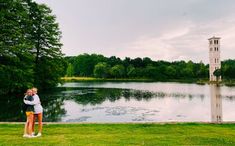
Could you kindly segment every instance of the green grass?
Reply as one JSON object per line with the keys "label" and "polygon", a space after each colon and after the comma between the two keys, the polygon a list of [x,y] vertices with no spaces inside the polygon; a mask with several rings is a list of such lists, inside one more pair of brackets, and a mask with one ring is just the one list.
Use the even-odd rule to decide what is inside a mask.
{"label": "green grass", "polygon": [[34,138],[30,139],[22,137],[23,124],[0,124],[0,145],[7,145],[5,146],[16,145],[22,146],[27,145],[50,146],[58,146],[76,145],[87,146],[85,145],[92,146],[138,146],[145,145],[149,146],[164,145],[218,145],[235,145],[235,124],[206,124],[186,123],[182,124],[177,124],[58,124],[44,125],[43,135],[42,137]]}

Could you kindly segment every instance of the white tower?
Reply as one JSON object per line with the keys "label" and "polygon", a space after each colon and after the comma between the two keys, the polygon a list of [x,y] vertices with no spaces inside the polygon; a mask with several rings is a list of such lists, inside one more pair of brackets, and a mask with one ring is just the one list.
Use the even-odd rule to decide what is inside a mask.
{"label": "white tower", "polygon": [[[216,81],[216,76],[213,75],[215,74],[213,74],[216,69],[220,69],[221,68],[220,53],[220,38],[218,37],[213,37],[208,39],[209,41],[209,60],[210,58],[209,63],[210,61],[209,67],[209,71],[210,81]],[[219,78],[219,81],[221,81],[221,75]]]}

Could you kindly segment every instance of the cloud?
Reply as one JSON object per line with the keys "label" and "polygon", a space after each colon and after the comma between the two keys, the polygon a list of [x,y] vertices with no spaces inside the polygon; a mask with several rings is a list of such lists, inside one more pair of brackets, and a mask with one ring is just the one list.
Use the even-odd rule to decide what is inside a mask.
{"label": "cloud", "polygon": [[235,4],[234,0],[228,0],[224,1],[218,0],[182,0],[178,1],[166,0],[150,0],[146,1],[138,0],[101,0],[97,1],[87,0],[72,0],[68,3],[67,1],[63,0],[56,2],[52,0],[37,0],[35,1],[47,3],[53,10],[57,16],[62,32],[62,43],[64,44],[62,51],[67,55],[77,55],[83,53],[98,53],[106,56],[110,56],[114,55],[122,58],[126,57],[149,57],[155,60],[166,60],[170,61],[181,60],[192,60],[196,62],[202,61],[208,64],[208,38],[214,36],[221,37],[221,56],[222,60],[230,58],[234,59],[235,37]]}
{"label": "cloud", "polygon": [[[222,53],[221,51],[222,60],[230,58],[234,58],[231,52],[234,51],[235,45],[235,25],[234,27],[235,21],[235,16],[228,16],[223,18],[211,21],[212,22],[203,22],[197,23],[190,21],[182,22],[176,26],[172,26],[168,28],[164,28],[168,31],[163,31],[161,35],[156,37],[154,36],[141,36],[136,40],[128,44],[125,49],[127,53],[131,57],[145,56],[150,57],[155,60],[166,60],[170,61],[183,60],[192,60],[196,62],[202,61],[208,64],[208,38],[215,36],[221,37],[221,45]],[[124,54],[119,51],[118,55],[123,56]]]}

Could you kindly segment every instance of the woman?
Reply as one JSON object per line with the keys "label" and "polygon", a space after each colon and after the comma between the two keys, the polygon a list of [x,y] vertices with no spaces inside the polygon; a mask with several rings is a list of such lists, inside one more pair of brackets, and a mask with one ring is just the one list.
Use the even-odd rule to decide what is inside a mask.
{"label": "woman", "polygon": [[26,103],[29,102],[33,101],[32,90],[28,89],[23,100],[25,104],[25,111],[27,118],[25,125],[24,132],[23,138],[24,137],[30,138],[35,137],[32,133],[32,128],[34,116],[34,109],[33,105],[30,105]]}
{"label": "woman", "polygon": [[34,134],[34,127],[36,119],[37,117],[38,121],[38,132],[37,137],[42,135],[42,126],[43,126],[42,122],[43,112],[43,108],[42,108],[39,96],[37,94],[37,90],[38,92],[37,88],[33,87],[35,88],[32,88],[32,90],[34,101],[34,117],[32,129]]}

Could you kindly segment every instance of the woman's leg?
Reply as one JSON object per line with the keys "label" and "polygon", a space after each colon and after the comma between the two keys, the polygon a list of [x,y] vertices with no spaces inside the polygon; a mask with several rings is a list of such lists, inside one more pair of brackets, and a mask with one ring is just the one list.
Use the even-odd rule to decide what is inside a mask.
{"label": "woman's leg", "polygon": [[42,124],[43,113],[39,113],[38,116],[38,124],[39,130],[38,128],[38,133],[42,133],[42,129],[43,123]]}
{"label": "woman's leg", "polygon": [[34,116],[33,115],[35,114],[31,113],[33,114],[29,114],[27,118],[28,118],[28,129],[27,127],[28,131],[28,134],[31,135],[32,135],[32,125]]}
{"label": "woman's leg", "polygon": [[24,131],[24,135],[25,135],[29,134],[27,132],[28,123],[28,119],[27,119],[25,124]]}
{"label": "woman's leg", "polygon": [[34,116],[32,126],[32,132],[36,132],[33,130],[35,129],[35,125],[37,114],[34,114]]}

